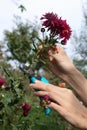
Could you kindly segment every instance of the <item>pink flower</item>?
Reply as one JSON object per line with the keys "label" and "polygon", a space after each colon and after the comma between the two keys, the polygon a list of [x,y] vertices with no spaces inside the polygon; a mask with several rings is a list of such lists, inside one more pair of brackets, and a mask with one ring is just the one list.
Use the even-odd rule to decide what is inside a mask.
{"label": "pink flower", "polygon": [[0,85],[2,88],[6,88],[5,80],[2,78],[0,78]]}
{"label": "pink flower", "polygon": [[50,104],[51,102],[51,100],[49,96],[48,95],[44,95],[41,99],[41,105],[45,107],[45,106]]}
{"label": "pink flower", "polygon": [[42,100],[50,100],[50,97],[48,95],[44,95],[42,98]]}
{"label": "pink flower", "polygon": [[71,34],[71,29],[69,25],[67,24],[66,20],[62,20],[61,17],[59,18],[56,13],[55,15],[53,12],[51,13],[47,13],[41,17],[41,20],[43,20],[42,26],[46,26],[44,27],[47,28],[48,32],[49,30],[50,32],[53,36],[56,36],[60,39],[64,41],[64,42],[61,43],[64,44],[62,43],[66,44],[67,40],[70,38]]}
{"label": "pink flower", "polygon": [[[43,15],[43,17],[41,17],[41,20],[44,20],[43,24],[42,25],[45,26],[46,28],[48,28],[48,31],[50,30],[52,34],[52,33],[55,34],[56,33],[56,28],[57,28],[58,18],[56,14],[53,14],[53,13],[47,13],[45,15]],[[45,20],[44,19],[45,19]]]}
{"label": "pink flower", "polygon": [[30,110],[31,110],[31,106],[27,104],[22,104],[21,107],[23,110],[23,115],[26,116],[27,116]]}

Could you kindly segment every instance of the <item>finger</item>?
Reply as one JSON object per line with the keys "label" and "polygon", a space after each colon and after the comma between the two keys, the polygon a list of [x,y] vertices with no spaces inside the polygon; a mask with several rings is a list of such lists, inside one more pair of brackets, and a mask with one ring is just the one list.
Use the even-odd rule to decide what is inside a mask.
{"label": "finger", "polygon": [[35,83],[29,85],[31,88],[41,90],[45,91],[47,87],[45,86],[49,85],[41,81],[37,80],[36,79]]}
{"label": "finger", "polygon": [[53,109],[58,112],[61,116],[65,118],[67,114],[67,110],[65,110],[62,106],[55,103],[56,102],[52,102],[47,106]]}
{"label": "finger", "polygon": [[63,101],[64,103],[64,99],[60,97],[62,96],[59,94],[59,95],[55,92],[51,92],[41,91],[37,91],[39,92],[34,92],[34,95],[37,96],[41,96],[48,95],[50,97],[51,101],[57,102],[56,103],[61,105],[62,106]]}
{"label": "finger", "polygon": [[36,80],[34,84],[30,84],[30,87],[36,89],[42,90],[46,91],[47,89],[47,91],[52,89],[53,91],[54,87],[57,87],[51,84],[47,84],[41,81],[37,80]]}
{"label": "finger", "polygon": [[[58,112],[61,116],[71,124],[73,125],[75,121],[75,118],[73,114],[71,112],[67,111],[68,110],[63,107],[53,102],[52,102],[47,106],[53,109]],[[76,119],[77,122],[78,119]],[[77,114],[76,117],[77,118]],[[73,122],[73,120],[74,120],[74,121]]]}
{"label": "finger", "polygon": [[50,48],[49,47],[48,54],[52,56],[55,54],[59,53],[60,49],[60,46],[55,45],[54,47]]}
{"label": "finger", "polygon": [[36,79],[35,83],[31,84],[30,85],[31,88],[45,91],[52,92],[59,92],[62,91],[60,92],[64,91],[61,89],[64,89],[51,84],[47,84],[41,81],[37,80]]}
{"label": "finger", "polygon": [[48,92],[44,91],[37,91],[39,92],[34,92],[34,95],[37,96],[41,96],[48,95]]}

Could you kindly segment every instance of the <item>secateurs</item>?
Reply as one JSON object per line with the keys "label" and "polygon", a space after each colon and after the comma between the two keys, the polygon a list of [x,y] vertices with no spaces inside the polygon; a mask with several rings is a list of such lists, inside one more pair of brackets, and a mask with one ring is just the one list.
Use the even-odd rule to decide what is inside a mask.
{"label": "secateurs", "polygon": [[[22,67],[19,67],[21,71],[25,74],[27,74],[29,79],[30,83],[35,83],[36,80],[39,80],[45,83],[49,84],[49,82],[45,77],[41,76],[33,71],[31,68],[31,70],[27,72],[26,67],[26,66]],[[42,96],[44,97],[40,97],[40,101],[42,102],[42,105],[45,98],[46,103],[47,102],[50,102],[50,98],[49,100],[47,95]],[[49,115],[51,111],[52,110],[48,107],[46,107],[43,105],[41,106],[44,106],[45,112],[45,115]],[[34,91],[40,91],[38,90],[34,89],[36,90]],[[49,101],[47,101],[47,100],[48,100]]]}

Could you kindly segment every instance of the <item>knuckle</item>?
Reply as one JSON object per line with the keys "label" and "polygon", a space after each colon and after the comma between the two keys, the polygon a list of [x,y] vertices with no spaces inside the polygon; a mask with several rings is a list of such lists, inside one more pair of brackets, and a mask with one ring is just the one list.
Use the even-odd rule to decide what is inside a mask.
{"label": "knuckle", "polygon": [[67,90],[70,95],[74,94],[73,93],[72,90],[69,89]]}
{"label": "knuckle", "polygon": [[46,84],[45,87],[47,91],[50,91],[51,86],[49,85],[51,84]]}

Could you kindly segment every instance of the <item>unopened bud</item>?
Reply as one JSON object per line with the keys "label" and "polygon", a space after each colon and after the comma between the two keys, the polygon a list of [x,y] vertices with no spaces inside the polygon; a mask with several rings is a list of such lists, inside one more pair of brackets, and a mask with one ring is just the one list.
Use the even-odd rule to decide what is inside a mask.
{"label": "unopened bud", "polygon": [[45,32],[45,28],[41,28],[41,32]]}
{"label": "unopened bud", "polygon": [[42,45],[39,45],[38,49],[40,50],[44,47]]}
{"label": "unopened bud", "polygon": [[64,82],[60,83],[59,82],[59,87],[66,87],[66,83]]}

